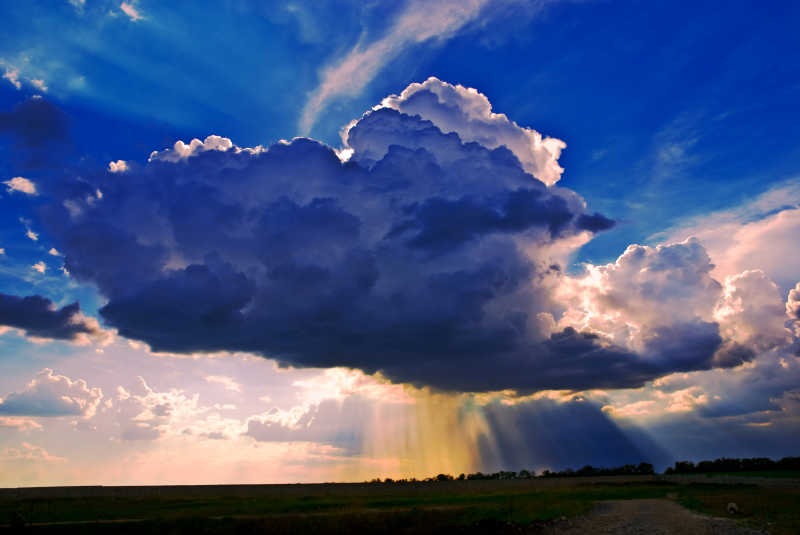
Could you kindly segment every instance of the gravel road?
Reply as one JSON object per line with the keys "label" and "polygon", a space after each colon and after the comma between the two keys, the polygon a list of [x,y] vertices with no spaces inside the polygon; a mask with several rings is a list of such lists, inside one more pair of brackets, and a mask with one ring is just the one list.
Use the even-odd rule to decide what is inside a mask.
{"label": "gravel road", "polygon": [[552,535],[606,534],[619,535],[764,535],[764,532],[752,530],[738,525],[735,521],[729,519],[708,517],[694,513],[669,500],[658,499],[600,502],[592,513],[580,518],[559,522],[546,528],[541,533]]}

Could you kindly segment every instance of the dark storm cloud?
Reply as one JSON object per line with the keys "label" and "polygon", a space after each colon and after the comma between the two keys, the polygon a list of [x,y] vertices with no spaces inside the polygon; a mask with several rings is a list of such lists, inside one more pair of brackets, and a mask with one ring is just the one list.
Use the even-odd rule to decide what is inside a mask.
{"label": "dark storm cloud", "polygon": [[83,334],[93,336],[102,334],[96,322],[83,316],[80,311],[80,305],[76,302],[58,309],[50,300],[37,295],[24,297],[13,296],[0,293],[0,326],[12,327],[26,331],[27,335],[40,338],[67,340],[74,340]]}
{"label": "dark storm cloud", "polygon": [[60,201],[44,208],[45,219],[73,277],[96,284],[109,301],[100,314],[128,338],[145,341],[156,351],[193,352],[224,350],[252,351],[297,366],[344,366],[382,372],[394,380],[446,389],[480,391],[509,388],[529,391],[550,388],[632,387],[670,371],[708,368],[720,341],[714,323],[671,333],[655,333],[641,356],[595,335],[568,329],[551,333],[538,316],[559,309],[551,293],[561,272],[549,268],[552,259],[539,251],[579,233],[609,228],[614,222],[597,213],[586,213],[584,200],[566,188],[549,188],[523,170],[517,158],[503,146],[490,150],[475,142],[462,143],[456,133],[445,134],[428,121],[383,108],[365,115],[348,133],[354,160],[343,164],[329,147],[304,138],[262,149],[238,149],[218,136],[153,154],[146,166],[123,173],[106,173],[78,181],[44,185]]}

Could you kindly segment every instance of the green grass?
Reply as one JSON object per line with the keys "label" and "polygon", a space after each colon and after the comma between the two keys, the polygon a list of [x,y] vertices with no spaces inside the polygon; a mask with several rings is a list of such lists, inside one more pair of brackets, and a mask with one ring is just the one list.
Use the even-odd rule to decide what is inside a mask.
{"label": "green grass", "polygon": [[102,524],[80,524],[36,526],[32,530],[56,533],[106,533],[109,529],[122,533],[189,533],[193,535],[264,532],[296,535],[302,533],[387,533],[426,534],[455,529],[458,533],[482,533],[496,531],[491,525],[505,526],[509,522],[518,525],[541,523],[563,516],[570,517],[586,513],[599,501],[650,498],[676,498],[682,505],[704,513],[724,516],[727,503],[734,500],[742,509],[744,521],[758,527],[768,527],[772,534],[798,534],[789,527],[800,525],[800,519],[795,511],[800,500],[800,489],[767,489],[753,486],[702,484],[683,485],[661,481],[616,483],[605,481],[597,483],[566,482],[561,486],[518,485],[499,482],[476,484],[385,485],[363,486],[304,486],[253,496],[148,497],[29,499],[0,499],[0,524],[18,513],[29,523],[96,521],[135,519],[136,523]]}
{"label": "green grass", "polygon": [[718,477],[734,477],[757,478],[768,478],[791,479],[800,479],[800,471],[755,471],[751,472],[721,472],[697,474],[697,475],[709,478]]}
{"label": "green grass", "polygon": [[[734,518],[751,527],[767,531],[774,535],[800,535],[800,488],[768,488],[751,485],[690,484],[680,488],[678,502],[685,507],[709,515]],[[727,503],[736,503],[741,512],[735,515],[729,515],[727,511]]]}
{"label": "green grass", "polygon": [[404,494],[402,487],[390,495],[377,496],[366,493],[359,495],[303,496],[297,497],[263,496],[245,498],[230,496],[188,498],[90,498],[35,499],[0,501],[0,520],[18,511],[30,522],[55,522],[97,520],[243,516],[267,516],[301,514],[328,514],[348,512],[373,512],[418,509],[476,509],[489,511],[493,517],[505,515],[508,520],[523,522],[577,514],[586,511],[596,500],[664,497],[672,485],[651,483],[633,485],[618,485],[608,484],[575,486],[562,488],[522,489],[495,488],[454,490],[440,491],[435,484],[427,488],[411,487]]}

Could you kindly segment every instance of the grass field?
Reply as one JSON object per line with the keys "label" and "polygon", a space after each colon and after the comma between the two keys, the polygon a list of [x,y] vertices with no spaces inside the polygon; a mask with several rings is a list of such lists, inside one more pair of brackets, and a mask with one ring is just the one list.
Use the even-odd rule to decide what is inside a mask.
{"label": "grass field", "polygon": [[193,495],[187,487],[183,497],[179,488],[170,488],[167,496],[19,497],[6,495],[0,499],[0,521],[28,524],[24,531],[59,533],[106,533],[113,521],[113,531],[124,533],[246,533],[257,532],[282,533],[396,533],[419,534],[447,532],[466,533],[492,533],[518,526],[546,523],[561,516],[570,517],[587,513],[597,501],[645,498],[668,498],[703,513],[726,517],[725,506],[733,500],[742,508],[741,520],[757,527],[768,527],[772,534],[798,534],[800,488],[765,488],[745,485],[681,484],[649,479],[637,481],[606,477],[593,480],[570,480],[547,483],[502,481],[353,485],[294,485],[256,488],[250,493],[226,493],[223,486],[216,495],[212,487]]}

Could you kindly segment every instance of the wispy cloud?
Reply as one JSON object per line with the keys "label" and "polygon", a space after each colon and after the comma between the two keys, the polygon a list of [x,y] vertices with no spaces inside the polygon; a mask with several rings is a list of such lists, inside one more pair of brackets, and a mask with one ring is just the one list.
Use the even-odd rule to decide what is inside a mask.
{"label": "wispy cloud", "polygon": [[33,66],[28,57],[23,56],[9,62],[4,59],[0,59],[0,65],[4,70],[2,77],[14,86],[18,90],[22,90],[23,82],[31,85],[40,91],[47,92],[48,88],[41,70]]}
{"label": "wispy cloud", "polygon": [[3,182],[7,186],[7,190],[9,193],[14,192],[21,192],[30,195],[37,195],[36,185],[29,179],[19,176]]}
{"label": "wispy cloud", "polygon": [[440,0],[435,2],[411,1],[401,13],[384,37],[370,43],[359,43],[345,56],[323,71],[321,84],[312,93],[303,110],[300,124],[301,132],[308,133],[316,121],[318,115],[332,99],[345,95],[354,95],[360,93],[389,60],[397,56],[409,46],[431,40],[446,40],[478,16],[483,7],[488,4],[490,0]]}
{"label": "wispy cloud", "polygon": [[20,73],[18,69],[14,68],[6,68],[2,78],[7,80],[19,90],[21,89],[22,85],[19,79],[19,75]]}
{"label": "wispy cloud", "polygon": [[218,384],[222,386],[227,390],[237,392],[241,392],[241,385],[232,378],[227,376],[219,376],[214,375],[205,377],[206,381],[210,383]]}
{"label": "wispy cloud", "polygon": [[122,2],[120,5],[120,9],[133,21],[138,21],[144,18],[142,14],[136,9],[132,2]]}

